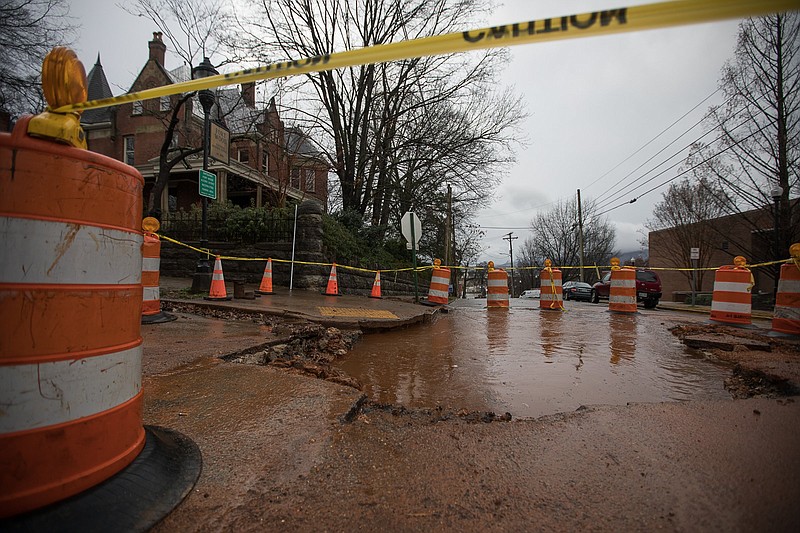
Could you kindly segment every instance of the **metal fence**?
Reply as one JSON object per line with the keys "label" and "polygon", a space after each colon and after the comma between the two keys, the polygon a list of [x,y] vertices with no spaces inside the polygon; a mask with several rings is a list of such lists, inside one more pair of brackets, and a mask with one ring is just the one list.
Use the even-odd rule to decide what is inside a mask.
{"label": "metal fence", "polygon": [[[222,215],[209,213],[207,220],[207,233],[209,241],[240,243],[250,244],[260,242],[291,242],[294,222],[292,217],[288,217],[283,214],[274,213],[261,210],[241,210]],[[180,211],[163,214],[161,221],[161,232],[174,239],[182,241],[197,241],[201,240],[202,222],[201,212],[184,212]]]}

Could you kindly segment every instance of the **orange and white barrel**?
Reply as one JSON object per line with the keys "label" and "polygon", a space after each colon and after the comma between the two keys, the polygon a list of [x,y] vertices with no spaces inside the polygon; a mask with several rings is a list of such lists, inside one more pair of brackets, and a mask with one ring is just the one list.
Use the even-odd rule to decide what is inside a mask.
{"label": "orange and white barrel", "polygon": [[450,270],[436,265],[433,270],[427,300],[431,303],[446,305],[448,303],[450,274]]}
{"label": "orange and white barrel", "polygon": [[545,309],[554,309],[563,310],[562,273],[559,269],[546,268],[541,271],[540,276],[541,285],[540,290],[540,310]]}
{"label": "orange and white barrel", "polygon": [[782,265],[780,275],[772,324],[772,330],[783,333],[794,335],[800,335],[800,265],[793,263],[787,263]]}
{"label": "orange and white barrel", "polygon": [[142,242],[141,222],[143,177],[133,168],[98,154],[26,136],[29,117],[19,120],[12,134],[0,134],[0,368],[0,517],[7,517],[61,500],[102,482],[131,463],[143,447],[141,370]]}
{"label": "orange and white barrel", "polygon": [[732,265],[725,265],[717,269],[713,291],[710,321],[740,325],[748,325],[752,323],[751,302],[752,276],[749,269]]}
{"label": "orange and white barrel", "polygon": [[144,232],[144,243],[142,249],[142,284],[143,288],[142,319],[143,323],[148,321],[150,318],[160,314],[161,309],[159,283],[160,279],[160,251],[161,245],[159,237],[155,233]]}
{"label": "orange and white barrel", "polygon": [[494,307],[505,308],[509,308],[508,274],[505,270],[496,269],[488,272],[487,295],[487,306],[491,308]]}
{"label": "orange and white barrel", "polygon": [[635,269],[626,268],[612,269],[611,274],[609,292],[609,311],[627,313],[633,313],[637,312],[636,286],[636,273]]}

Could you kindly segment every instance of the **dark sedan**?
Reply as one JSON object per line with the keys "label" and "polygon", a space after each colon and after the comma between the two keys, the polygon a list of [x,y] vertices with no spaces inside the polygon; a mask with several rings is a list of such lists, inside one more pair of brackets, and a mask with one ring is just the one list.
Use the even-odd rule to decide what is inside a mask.
{"label": "dark sedan", "polygon": [[580,300],[591,301],[592,295],[592,286],[587,283],[576,281],[569,281],[562,284],[563,300]]}

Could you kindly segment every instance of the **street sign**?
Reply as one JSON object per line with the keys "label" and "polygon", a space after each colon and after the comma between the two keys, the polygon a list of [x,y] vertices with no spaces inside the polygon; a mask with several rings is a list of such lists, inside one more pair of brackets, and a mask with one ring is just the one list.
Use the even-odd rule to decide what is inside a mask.
{"label": "street sign", "polygon": [[216,201],[217,195],[217,184],[216,175],[211,172],[203,170],[199,170],[199,195]]}
{"label": "street sign", "polygon": [[700,257],[700,249],[699,247],[695,248],[693,247],[694,248],[690,248],[690,259],[693,260],[698,260]]}
{"label": "street sign", "polygon": [[[401,219],[401,232],[408,242],[414,245],[418,244],[421,236],[422,230],[421,223],[418,217],[412,212],[406,212]],[[412,223],[413,225],[413,240],[412,237]]]}
{"label": "street sign", "polygon": [[210,122],[211,130],[209,152],[209,156],[225,164],[229,164],[230,142],[230,132],[225,128],[215,122]]}

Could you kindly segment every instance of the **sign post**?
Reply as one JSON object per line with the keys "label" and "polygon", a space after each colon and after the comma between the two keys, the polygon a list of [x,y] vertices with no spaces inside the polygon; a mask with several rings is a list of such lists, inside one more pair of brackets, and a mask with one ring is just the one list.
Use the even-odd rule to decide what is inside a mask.
{"label": "sign post", "polygon": [[214,173],[204,170],[199,170],[199,195],[214,200],[217,198],[217,177]]}
{"label": "sign post", "polygon": [[418,275],[417,270],[416,254],[417,244],[420,238],[422,230],[420,220],[410,211],[404,214],[401,219],[401,232],[405,238],[409,241],[410,247],[412,251],[412,261],[414,276],[415,299],[415,303],[419,303]]}
{"label": "sign post", "polygon": [[694,307],[696,299],[696,277],[697,262],[700,256],[700,251],[699,247],[691,247],[690,250],[690,257],[692,264],[692,272],[691,281],[692,287],[691,306]]}

